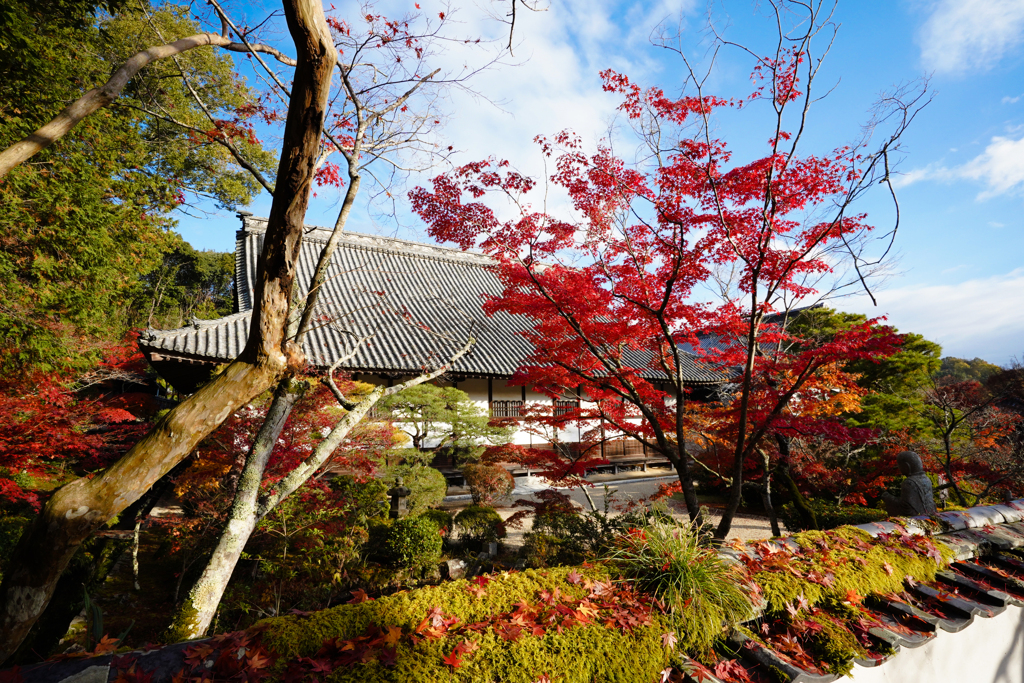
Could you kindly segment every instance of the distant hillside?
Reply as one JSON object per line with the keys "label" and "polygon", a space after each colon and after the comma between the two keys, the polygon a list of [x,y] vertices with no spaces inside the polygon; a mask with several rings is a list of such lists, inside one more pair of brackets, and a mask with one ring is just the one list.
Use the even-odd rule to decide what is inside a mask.
{"label": "distant hillside", "polygon": [[959,382],[973,380],[984,383],[993,375],[1002,371],[1001,367],[990,363],[980,358],[969,360],[953,357],[943,357],[940,368],[934,376],[935,379],[952,382]]}

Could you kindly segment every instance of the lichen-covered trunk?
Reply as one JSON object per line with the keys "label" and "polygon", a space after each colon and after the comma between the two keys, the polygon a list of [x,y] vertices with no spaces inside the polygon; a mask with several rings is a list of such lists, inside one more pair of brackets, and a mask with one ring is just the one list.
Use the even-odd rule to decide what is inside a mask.
{"label": "lichen-covered trunk", "polygon": [[23,533],[0,587],[0,663],[15,651],[47,605],[60,576],[81,544],[100,526],[127,507],[191,452],[198,442],[215,429],[238,408],[273,385],[291,365],[301,362],[301,355],[286,339],[289,301],[303,225],[336,54],[319,0],[284,0],[285,13],[298,56],[278,173],[278,180],[257,278],[254,311],[248,344],[240,357],[197,393],[174,408],[120,460],[97,477],[77,479],[56,492],[31,525]]}
{"label": "lichen-covered trunk", "polygon": [[201,637],[208,629],[242,551],[259,522],[284,500],[309,480],[315,472],[325,465],[354,427],[358,425],[381,398],[440,376],[471,349],[476,340],[470,338],[465,346],[442,367],[392,387],[377,387],[349,409],[307,458],[276,484],[274,494],[258,498],[263,471],[280,431],[298,396],[290,399],[289,394],[295,391],[295,385],[281,384],[247,461],[236,495],[229,521],[203,574],[178,612],[168,633],[168,641]]}
{"label": "lichen-covered trunk", "polygon": [[270,408],[249,452],[239,481],[227,523],[201,576],[192,588],[174,618],[166,638],[167,643],[197,638],[204,635],[212,620],[235,567],[247,542],[258,522],[257,508],[262,479],[269,457],[280,434],[297,401],[302,397],[309,385],[290,378],[282,381],[275,392]]}

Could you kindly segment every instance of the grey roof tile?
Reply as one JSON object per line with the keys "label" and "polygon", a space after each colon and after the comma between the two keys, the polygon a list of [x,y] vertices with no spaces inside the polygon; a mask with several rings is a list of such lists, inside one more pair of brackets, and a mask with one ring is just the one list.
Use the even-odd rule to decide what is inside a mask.
{"label": "grey roof tile", "polygon": [[[487,297],[499,294],[503,289],[488,257],[477,253],[364,234],[346,232],[333,258],[311,329],[304,340],[304,349],[311,363],[324,369],[352,350],[356,339],[370,337],[342,367],[359,372],[416,373],[426,367],[435,367],[461,348],[471,333],[478,340],[473,350],[452,368],[458,375],[511,376],[533,349],[520,333],[532,328],[531,319],[500,312],[488,317],[481,308]],[[199,321],[178,330],[148,331],[140,337],[140,347],[147,352],[223,363],[238,356],[247,339],[258,257],[266,227],[265,219],[245,216],[236,241],[236,304],[240,312],[214,321]],[[331,234],[326,228],[308,228],[301,246],[298,268],[299,290],[306,292],[321,249]],[[724,376],[689,357],[682,371],[687,381],[694,384],[717,384]],[[637,368],[645,363],[637,353],[629,361]],[[656,380],[661,374],[651,371],[648,376]]]}

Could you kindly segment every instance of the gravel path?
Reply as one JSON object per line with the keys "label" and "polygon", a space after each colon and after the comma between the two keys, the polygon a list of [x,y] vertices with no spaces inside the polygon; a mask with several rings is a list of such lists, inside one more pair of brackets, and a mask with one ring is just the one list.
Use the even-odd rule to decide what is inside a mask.
{"label": "gravel path", "polygon": [[[658,490],[659,485],[673,481],[674,475],[656,478],[638,477],[633,480],[620,480],[608,484],[607,489],[612,501],[612,515],[617,514],[614,510],[614,504],[622,504],[631,499],[635,500],[648,497]],[[772,534],[768,519],[764,516],[738,513],[735,517],[727,540],[749,541],[770,538]],[[544,487],[539,480],[530,477],[531,481],[521,483],[510,500],[520,499],[537,500],[532,493]],[[522,530],[510,530],[505,542],[508,546],[520,546],[523,541],[523,534],[532,529],[533,517],[526,518]],[[599,511],[605,508],[606,488],[598,481],[596,486],[589,489],[590,497]],[[669,507],[673,518],[682,521],[688,520],[686,506],[681,502],[669,500]],[[582,490],[566,491],[579,509],[590,510],[590,504]],[[705,508],[706,517],[711,524],[716,526],[721,518],[721,511],[713,508]],[[498,507],[498,511],[504,520],[523,507]],[[469,500],[450,503],[447,507],[455,509],[469,505]]]}

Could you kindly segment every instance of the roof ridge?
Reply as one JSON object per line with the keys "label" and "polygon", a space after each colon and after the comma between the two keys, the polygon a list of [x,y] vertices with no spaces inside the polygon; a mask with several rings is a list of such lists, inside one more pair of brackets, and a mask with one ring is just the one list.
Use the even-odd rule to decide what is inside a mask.
{"label": "roof ridge", "polygon": [[148,328],[139,334],[140,338],[148,341],[152,341],[158,338],[194,330],[213,327],[221,325],[247,317],[251,317],[253,310],[248,309],[242,311],[230,314],[214,319],[200,319],[193,317],[187,325],[177,328],[163,330],[163,329]]}
{"label": "roof ridge", "polygon": [[[377,250],[424,258],[471,263],[484,266],[494,265],[494,260],[483,253],[402,239],[347,230],[342,233],[342,239],[352,247],[370,250]],[[334,230],[330,228],[305,225],[302,241],[313,243],[326,243]],[[265,232],[268,219],[254,216],[243,216],[243,232],[261,233]]]}

